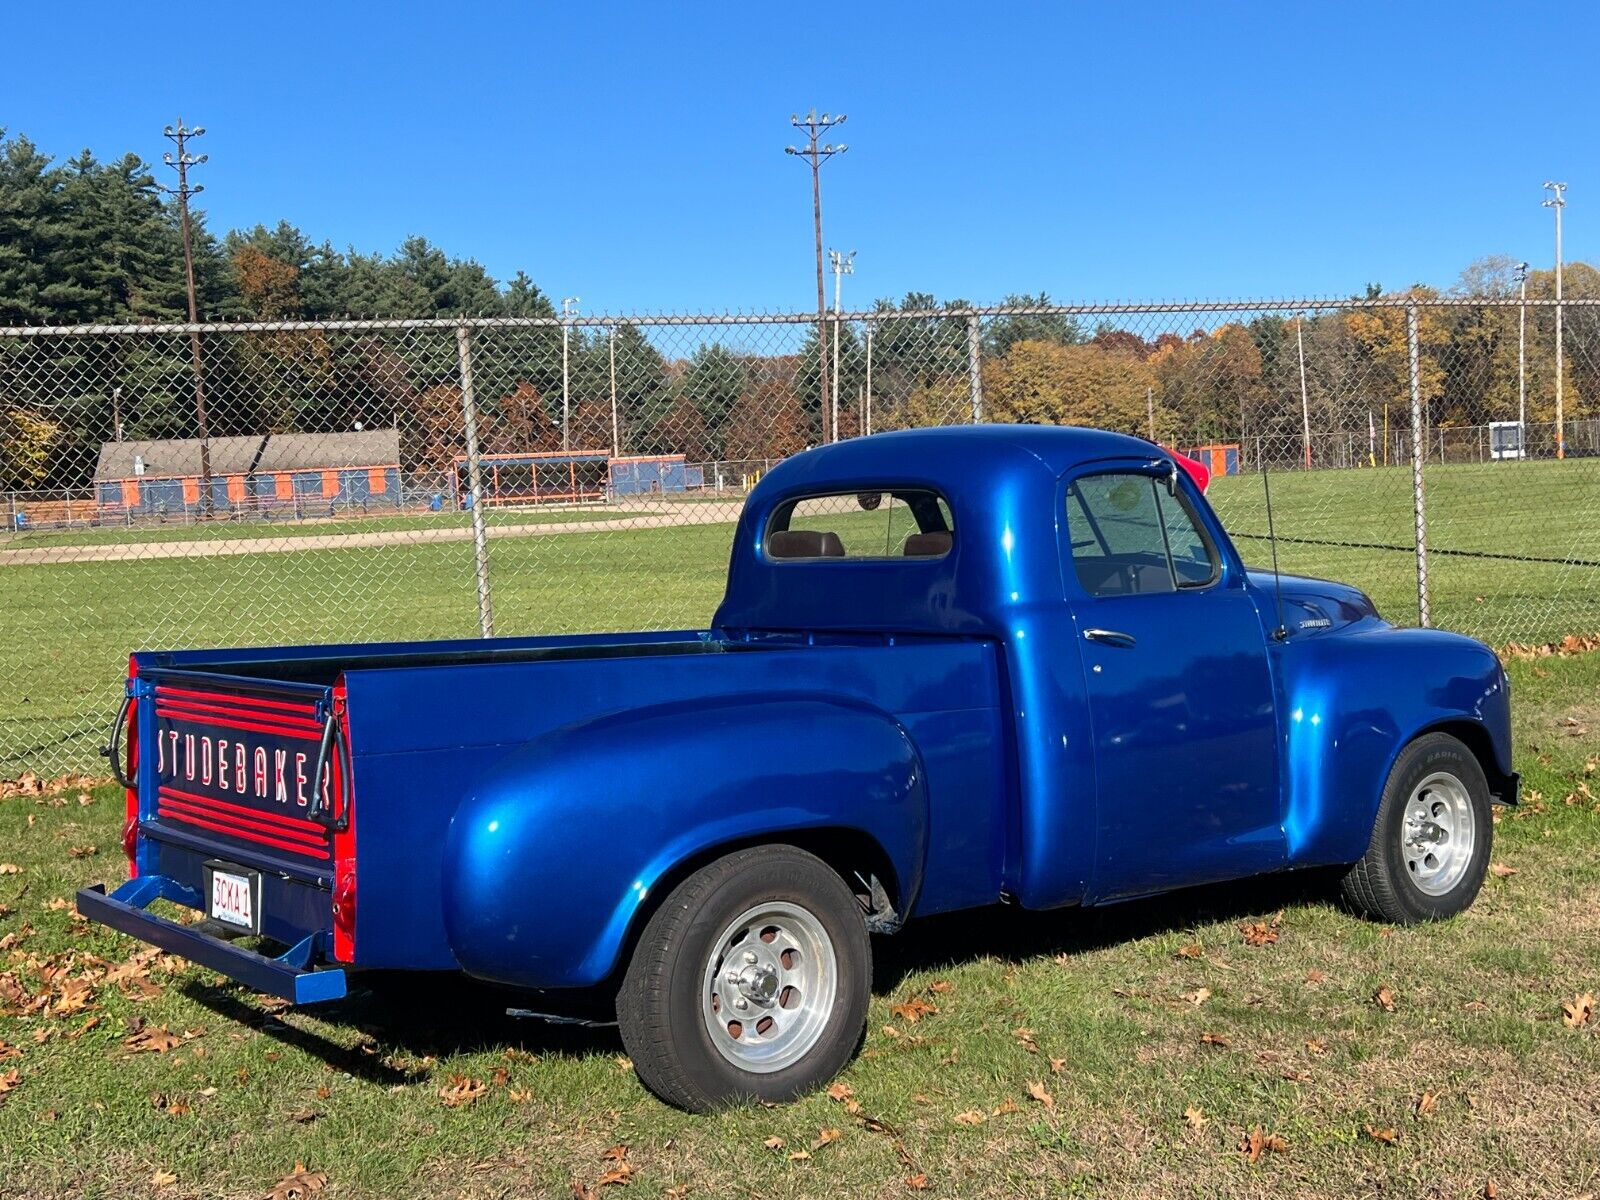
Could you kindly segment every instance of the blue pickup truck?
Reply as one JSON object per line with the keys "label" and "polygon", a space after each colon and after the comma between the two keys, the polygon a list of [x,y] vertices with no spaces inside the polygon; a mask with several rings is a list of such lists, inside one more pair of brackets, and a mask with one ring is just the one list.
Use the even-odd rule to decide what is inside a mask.
{"label": "blue pickup truck", "polygon": [[[891,934],[910,918],[1009,901],[1033,909],[1096,904],[1293,868],[1340,866],[1349,904],[1379,921],[1411,922],[1457,914],[1474,900],[1490,857],[1492,802],[1516,803],[1506,675],[1488,647],[1452,633],[1390,626],[1353,586],[1248,571],[1201,492],[1166,451],[1135,437],[1084,429],[999,426],[896,432],[809,450],[773,469],[750,494],[735,531],[725,595],[707,630],[404,644],[134,653],[111,754],[127,785],[128,882],[78,893],[84,915],[299,1004],[336,999],[362,970],[451,971],[540,994],[580,988],[609,999],[638,1074],[662,1099],[690,1109],[797,1096],[841,1070],[862,1038],[871,984],[870,934]],[[150,910],[157,900],[199,910],[187,923]]]}

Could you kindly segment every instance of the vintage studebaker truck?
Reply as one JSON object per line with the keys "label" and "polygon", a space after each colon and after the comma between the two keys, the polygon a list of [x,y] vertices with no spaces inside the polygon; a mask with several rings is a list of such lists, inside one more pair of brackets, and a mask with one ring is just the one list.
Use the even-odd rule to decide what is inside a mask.
{"label": "vintage studebaker truck", "polygon": [[[846,1064],[862,1037],[872,976],[869,934],[891,934],[909,918],[1007,901],[1035,909],[1097,904],[1284,869],[1343,865],[1343,893],[1357,910],[1388,923],[1447,917],[1473,902],[1490,856],[1492,801],[1515,802],[1506,675],[1490,649],[1463,636],[1386,624],[1365,594],[1348,585],[1248,571],[1202,494],[1166,451],[1131,436],[1074,428],[978,427],[891,433],[809,450],[775,468],[752,490],[734,533],[725,597],[706,630],[404,644],[134,653],[112,755],[128,786],[124,840],[132,877],[115,890],[78,893],[84,915],[297,1003],[338,999],[356,971],[447,969],[522,990],[601,989],[642,1080],[666,1101],[696,1110],[748,1098],[785,1100],[825,1081]],[[147,910],[158,899],[200,910],[206,919],[186,924]]]}

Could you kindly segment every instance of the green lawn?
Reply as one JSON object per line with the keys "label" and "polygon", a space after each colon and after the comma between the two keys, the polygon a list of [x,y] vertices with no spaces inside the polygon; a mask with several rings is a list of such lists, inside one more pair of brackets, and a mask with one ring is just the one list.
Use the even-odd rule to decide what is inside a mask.
{"label": "green lawn", "polygon": [[[223,556],[0,567],[0,625],[8,650],[0,665],[0,777],[29,766],[44,772],[89,767],[115,704],[129,649],[474,636],[478,630],[471,544],[463,541]],[[1600,460],[1511,463],[1428,468],[1433,620],[1500,644],[1600,631],[1600,594],[1593,567],[1560,565],[1567,558],[1600,559]],[[658,528],[494,539],[491,556],[497,631],[510,634],[704,625],[721,595],[732,525],[674,526],[663,509]],[[1273,473],[1272,481],[1282,569],[1346,580],[1367,589],[1387,617],[1405,624],[1417,620],[1410,470],[1374,470]],[[1260,478],[1218,478],[1212,497],[1249,563],[1270,563]],[[378,521],[296,527],[287,534],[371,531]],[[1448,555],[1446,549],[1558,559],[1548,564]],[[464,513],[392,519],[402,527],[439,520],[465,524]],[[531,517],[560,518],[561,514],[494,513],[496,527]]]}
{"label": "green lawn", "polygon": [[[388,987],[329,1006],[293,1012],[173,959],[135,960],[135,942],[76,922],[64,902],[84,882],[121,878],[120,799],[111,788],[0,803],[0,912],[0,1197],[259,1197],[303,1160],[333,1198],[566,1197],[619,1166],[604,1153],[621,1145],[632,1182],[600,1196],[904,1197],[916,1180],[933,1196],[1322,1197],[1576,1196],[1593,1190],[1599,1138],[1600,1018],[1567,1028],[1561,1006],[1599,988],[1600,816],[1589,790],[1600,749],[1600,655],[1513,662],[1518,754],[1528,803],[1497,823],[1496,875],[1469,914],[1436,926],[1396,929],[1367,924],[1331,906],[1320,878],[1214,888],[1092,913],[1023,914],[1009,909],[929,921],[876,944],[875,994],[864,1051],[843,1077],[850,1101],[818,1095],[791,1106],[693,1118],[661,1106],[633,1080],[614,1031],[556,1029],[504,1019],[495,997],[448,983]],[[692,610],[703,598],[698,578],[657,578],[663,600]],[[1252,1165],[1238,1146],[1255,1127],[1284,1141]],[[1260,921],[1278,935],[1275,944],[1249,946],[1240,927]],[[900,1005],[916,997],[934,1006],[912,1021]],[[450,1107],[440,1095],[479,1092],[477,1101]]]}

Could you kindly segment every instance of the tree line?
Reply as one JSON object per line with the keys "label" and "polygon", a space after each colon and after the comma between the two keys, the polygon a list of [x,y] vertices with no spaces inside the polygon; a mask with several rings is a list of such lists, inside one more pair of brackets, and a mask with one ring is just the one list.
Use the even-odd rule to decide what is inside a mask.
{"label": "tree line", "polygon": [[[1196,329],[1130,328],[1047,312],[984,319],[980,340],[983,419],[1099,425],[1188,444],[1255,437],[1297,439],[1307,418],[1315,430],[1360,430],[1386,405],[1410,406],[1405,314],[1399,307],[1288,317],[1266,314]],[[613,394],[618,451],[683,454],[692,461],[775,459],[815,443],[825,432],[817,328],[800,339],[775,327],[649,327],[624,323],[561,328],[480,329],[473,339],[475,391],[485,452],[549,451],[562,445],[564,363],[567,443],[576,448],[613,447]],[[149,324],[184,320],[186,301],[177,211],[138,155],[101,163],[86,151],[58,164],[28,140],[0,133],[0,325]],[[407,471],[443,470],[465,445],[459,358],[453,332],[310,331],[202,337],[202,369],[210,436],[397,426]],[[475,260],[452,257],[420,236],[385,255],[315,243],[289,222],[214,235],[197,211],[193,239],[199,311],[207,321],[263,321],[473,315],[554,318],[554,305],[525,272],[502,284]],[[102,442],[115,438],[117,417],[127,438],[193,437],[197,432],[196,381],[187,338],[165,337],[0,340],[0,489],[82,488]],[[875,303],[875,319],[838,330],[839,435],[971,419],[970,338],[962,302],[916,292]],[[1421,387],[1432,424],[1465,425],[1517,416],[1518,310],[1496,304],[1425,307],[1442,293],[1418,286],[1393,295],[1420,301]],[[1566,311],[1565,411],[1570,420],[1589,414],[1600,389],[1600,329],[1590,309]],[[1553,312],[1528,309],[1525,362],[1529,421],[1553,417]],[[1448,294],[1502,300],[1516,295],[1510,260],[1492,257],[1471,265]],[[1566,296],[1600,296],[1600,272],[1580,262],[1566,267]],[[1550,271],[1528,275],[1529,297],[1553,295]],[[1006,305],[1044,308],[1048,295],[1008,295]],[[1305,414],[1299,384],[1305,359]]]}

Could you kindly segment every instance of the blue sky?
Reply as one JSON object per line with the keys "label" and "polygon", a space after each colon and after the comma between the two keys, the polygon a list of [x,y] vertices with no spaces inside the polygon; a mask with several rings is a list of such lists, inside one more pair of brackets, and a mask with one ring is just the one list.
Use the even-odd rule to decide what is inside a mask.
{"label": "blue sky", "polygon": [[1446,4],[882,4],[819,10],[793,5],[196,5],[183,38],[149,6],[83,5],[65,29],[58,6],[20,5],[9,12],[0,122],[64,158],[78,148],[160,156],[162,126],[179,115],[207,126],[204,200],[214,229],[289,218],[316,239],[382,250],[417,232],[505,277],[522,267],[552,296],[579,295],[584,310],[803,309],[815,301],[806,170],[783,153],[791,111],[845,111],[850,152],[824,168],[825,239],[860,254],[845,306],[914,288],[979,301],[1043,289],[1060,301],[1352,293],[1368,282],[1449,284],[1470,259],[1499,251],[1547,266],[1552,258],[1551,214],[1538,206],[1545,178],[1568,181],[1567,258],[1600,256],[1587,214],[1600,204],[1600,95],[1591,82],[1600,11],[1594,4],[1457,2]]}

